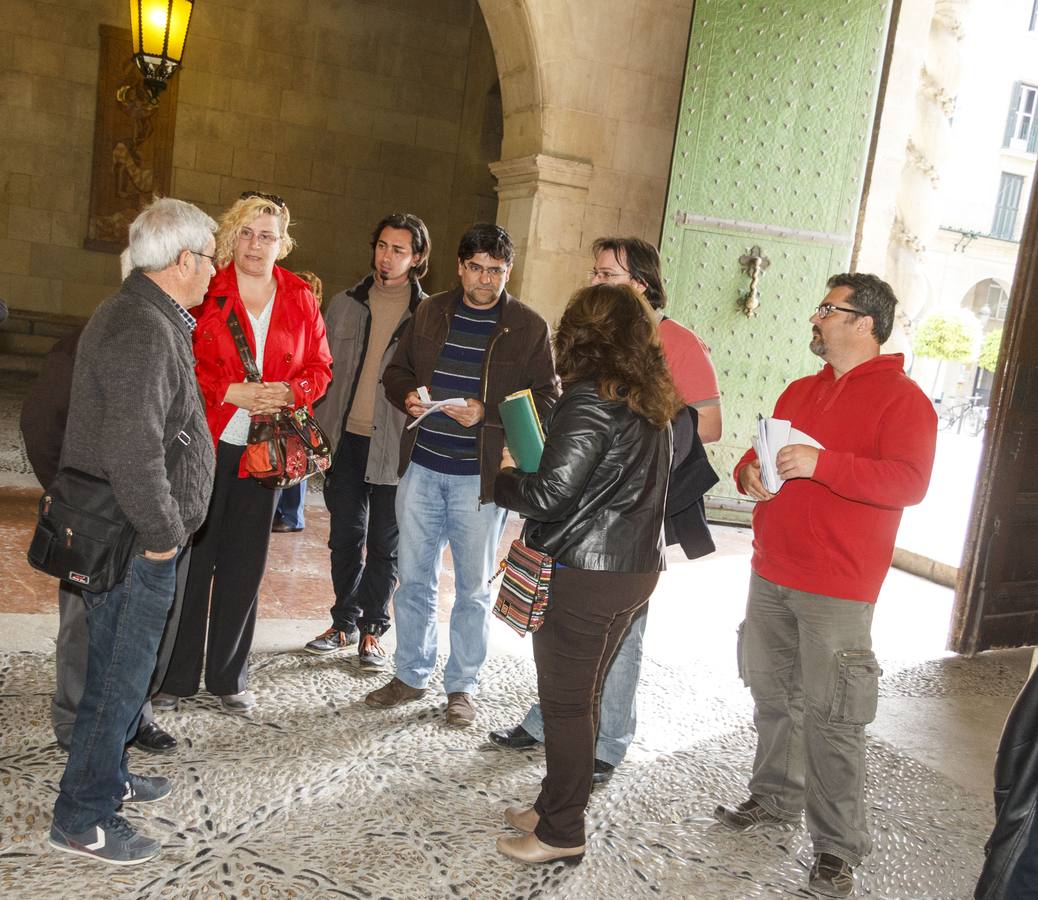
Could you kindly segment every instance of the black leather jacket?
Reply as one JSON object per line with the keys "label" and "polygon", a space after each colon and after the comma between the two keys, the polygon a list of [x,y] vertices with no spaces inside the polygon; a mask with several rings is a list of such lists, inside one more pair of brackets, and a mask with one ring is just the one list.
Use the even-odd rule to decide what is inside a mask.
{"label": "black leather jacket", "polygon": [[566,388],[546,422],[547,437],[538,473],[525,473],[515,469],[504,469],[496,476],[494,501],[529,518],[525,539],[530,546],[549,554],[564,565],[589,570],[623,572],[652,572],[664,569],[663,522],[672,451],[671,427],[660,432],[645,419],[629,411],[624,402],[600,400],[595,383],[583,380]]}
{"label": "black leather jacket", "polygon": [[[1028,850],[1031,830],[1037,827],[1038,805],[1038,669],[1031,676],[1015,702],[1005,724],[996,756],[994,797],[997,821],[985,848],[985,861],[974,895],[977,900],[997,900],[1007,896],[1014,871]],[[1013,897],[1033,896],[1033,883],[1035,862],[1027,861],[1028,875],[1014,886]]]}

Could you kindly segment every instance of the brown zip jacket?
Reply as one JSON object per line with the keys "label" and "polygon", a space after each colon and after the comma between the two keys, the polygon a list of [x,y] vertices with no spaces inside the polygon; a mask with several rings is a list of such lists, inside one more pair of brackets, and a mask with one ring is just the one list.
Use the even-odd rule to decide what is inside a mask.
{"label": "brown zip jacket", "polygon": [[[542,422],[560,394],[551,351],[549,327],[541,316],[507,292],[502,292],[499,320],[489,340],[483,362],[480,396],[485,412],[478,439],[480,467],[480,497],[482,502],[493,502],[493,487],[505,438],[497,406],[508,394],[530,388]],[[462,288],[457,288],[431,296],[421,303],[409,321],[383,377],[384,388],[389,402],[404,412],[404,398],[420,386],[429,386],[440,353],[449,333],[451,318],[462,298]],[[404,429],[401,438],[399,475],[403,475],[409,463],[417,435],[417,429]]]}

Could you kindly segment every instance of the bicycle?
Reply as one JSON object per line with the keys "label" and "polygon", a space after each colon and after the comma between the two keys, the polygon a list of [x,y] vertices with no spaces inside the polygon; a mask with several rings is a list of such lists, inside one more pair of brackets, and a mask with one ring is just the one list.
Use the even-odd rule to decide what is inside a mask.
{"label": "bicycle", "polygon": [[981,396],[980,394],[946,404],[941,403],[938,413],[938,429],[948,431],[955,427],[957,433],[961,434],[964,428],[969,435],[975,437],[983,431],[987,419],[988,407],[980,405]]}

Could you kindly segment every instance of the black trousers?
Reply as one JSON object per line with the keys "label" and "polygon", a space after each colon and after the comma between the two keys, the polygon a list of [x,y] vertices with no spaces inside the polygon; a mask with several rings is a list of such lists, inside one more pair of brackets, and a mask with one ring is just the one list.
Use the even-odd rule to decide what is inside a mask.
{"label": "black trousers", "polygon": [[364,480],[371,438],[344,432],[325,480],[324,495],[330,518],[329,547],[331,551],[331,573],[335,597],[331,612],[333,627],[345,632],[355,629],[380,635],[390,628],[388,608],[397,577],[398,530],[395,513],[396,485],[371,485]]}
{"label": "black trousers", "polygon": [[247,659],[252,642],[257,611],[258,592],[265,569],[273,514],[278,492],[264,487],[252,478],[238,478],[238,468],[244,448],[219,441],[213,492],[206,520],[194,537],[178,634],[161,692],[181,697],[190,696],[198,691],[205,658],[205,686],[210,693],[221,696],[239,693],[247,688]]}
{"label": "black trousers", "polygon": [[534,807],[540,817],[536,830],[537,837],[549,846],[570,848],[585,844],[584,813],[591,791],[602,686],[615,653],[636,612],[647,603],[660,573],[614,573],[558,567],[553,575],[550,606],[541,628],[533,634],[533,648],[544,728],[544,740],[547,771]]}

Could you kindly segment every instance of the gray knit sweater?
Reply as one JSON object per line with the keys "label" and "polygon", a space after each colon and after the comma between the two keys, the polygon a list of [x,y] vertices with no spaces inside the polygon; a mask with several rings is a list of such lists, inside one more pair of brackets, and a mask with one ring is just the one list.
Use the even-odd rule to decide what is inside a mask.
{"label": "gray knit sweater", "polygon": [[[116,294],[101,304],[85,327],[78,348],[61,463],[107,479],[112,485],[117,501],[139,534],[135,550],[163,551],[182,544],[204,522],[214,477],[214,451],[194,370],[191,333],[166,294],[147,276],[135,269]],[[170,449],[181,430],[191,438],[188,446]]]}

